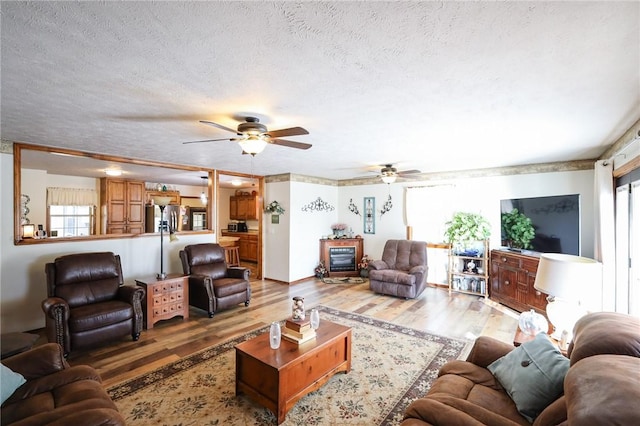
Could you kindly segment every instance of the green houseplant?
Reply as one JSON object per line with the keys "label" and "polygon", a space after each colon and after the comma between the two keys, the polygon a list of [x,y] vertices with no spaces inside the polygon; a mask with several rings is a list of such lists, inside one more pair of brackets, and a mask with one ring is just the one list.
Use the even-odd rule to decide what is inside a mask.
{"label": "green houseplant", "polygon": [[516,209],[514,209],[509,212],[501,214],[501,225],[505,242],[509,247],[525,249],[530,248],[530,241],[535,237],[535,230],[531,222],[531,219]]}
{"label": "green houseplant", "polygon": [[455,212],[452,219],[444,224],[448,226],[444,234],[446,242],[454,245],[459,250],[463,250],[478,241],[486,240],[491,234],[491,228],[490,224],[486,218],[478,213],[460,212]]}

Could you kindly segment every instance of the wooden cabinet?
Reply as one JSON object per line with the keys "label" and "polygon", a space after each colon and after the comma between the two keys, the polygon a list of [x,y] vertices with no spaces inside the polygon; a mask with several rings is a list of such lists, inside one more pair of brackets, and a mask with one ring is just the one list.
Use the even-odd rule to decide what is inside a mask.
{"label": "wooden cabinet", "polygon": [[527,254],[514,252],[506,250],[491,250],[491,279],[490,298],[519,312],[523,312],[532,309],[544,315],[546,315],[547,295],[535,289],[534,285],[539,259],[539,254],[528,252]]}
{"label": "wooden cabinet", "polygon": [[222,236],[235,237],[240,238],[237,242],[239,249],[239,254],[240,260],[252,262],[258,262],[258,237],[257,233],[247,232],[238,232],[222,231]]}
{"label": "wooden cabinet", "polygon": [[180,191],[146,191],[146,203],[149,204],[151,203],[152,197],[156,196],[171,197],[170,205],[180,205]]}
{"label": "wooden cabinet", "polygon": [[150,329],[158,321],[172,318],[176,316],[181,316],[186,320],[189,316],[188,283],[188,276],[176,274],[169,274],[165,280],[159,280],[152,276],[139,279],[136,279],[136,283],[144,288],[146,292],[146,301],[143,307],[144,320],[145,328]]}
{"label": "wooden cabinet", "polygon": [[320,239],[320,259],[324,264],[330,277],[338,277],[359,276],[359,271],[357,266],[364,254],[362,238],[352,238],[341,239]]}
{"label": "wooden cabinet", "polygon": [[489,241],[482,241],[482,248],[475,256],[474,253],[455,253],[453,247],[449,247],[448,281],[450,295],[452,291],[481,296],[488,297],[489,285],[489,275],[490,271],[489,262]]}
{"label": "wooden cabinet", "polygon": [[230,220],[259,220],[260,208],[257,195],[239,195],[239,196],[230,196]]}
{"label": "wooden cabinet", "polygon": [[106,234],[139,234],[145,232],[144,221],[145,189],[144,182],[119,179],[101,178],[101,201],[103,217],[102,220],[102,232]]}

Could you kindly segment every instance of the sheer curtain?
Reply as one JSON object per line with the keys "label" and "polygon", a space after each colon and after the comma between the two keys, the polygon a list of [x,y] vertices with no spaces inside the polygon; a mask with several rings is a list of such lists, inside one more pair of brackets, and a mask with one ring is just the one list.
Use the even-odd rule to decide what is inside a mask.
{"label": "sheer curtain", "polygon": [[613,165],[609,160],[600,160],[595,163],[594,201],[595,245],[595,259],[601,262],[603,266],[602,275],[601,304],[600,309],[607,311],[616,311],[616,286],[615,227]]}

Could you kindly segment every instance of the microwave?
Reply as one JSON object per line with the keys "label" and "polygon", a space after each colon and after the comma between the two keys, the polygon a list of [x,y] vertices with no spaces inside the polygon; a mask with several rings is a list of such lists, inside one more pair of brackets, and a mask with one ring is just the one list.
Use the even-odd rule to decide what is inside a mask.
{"label": "microwave", "polygon": [[227,229],[228,231],[233,232],[237,232],[238,230],[238,223],[229,223]]}

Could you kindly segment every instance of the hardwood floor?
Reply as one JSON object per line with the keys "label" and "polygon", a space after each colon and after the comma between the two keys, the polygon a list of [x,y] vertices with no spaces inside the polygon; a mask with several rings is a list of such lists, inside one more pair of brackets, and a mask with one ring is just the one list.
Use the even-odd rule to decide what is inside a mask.
{"label": "hardwood floor", "polygon": [[[143,330],[139,341],[134,342],[129,338],[96,349],[71,353],[68,360],[71,365],[89,364],[98,370],[106,387],[119,383],[210,346],[222,342],[290,315],[292,296],[304,296],[307,311],[315,305],[322,305],[373,317],[398,324],[447,336],[471,340],[480,335],[487,335],[512,344],[517,325],[517,314],[506,307],[478,297],[455,293],[450,296],[445,288],[428,287],[417,299],[407,300],[376,294],[369,290],[368,284],[351,285],[345,284],[325,284],[318,280],[313,279],[290,286],[266,280],[252,281],[252,299],[249,308],[240,305],[236,308],[219,312],[211,319],[201,310],[191,307],[189,319],[185,320],[179,317],[157,323],[152,330]],[[36,344],[45,343],[44,332],[40,331],[41,337]]]}

